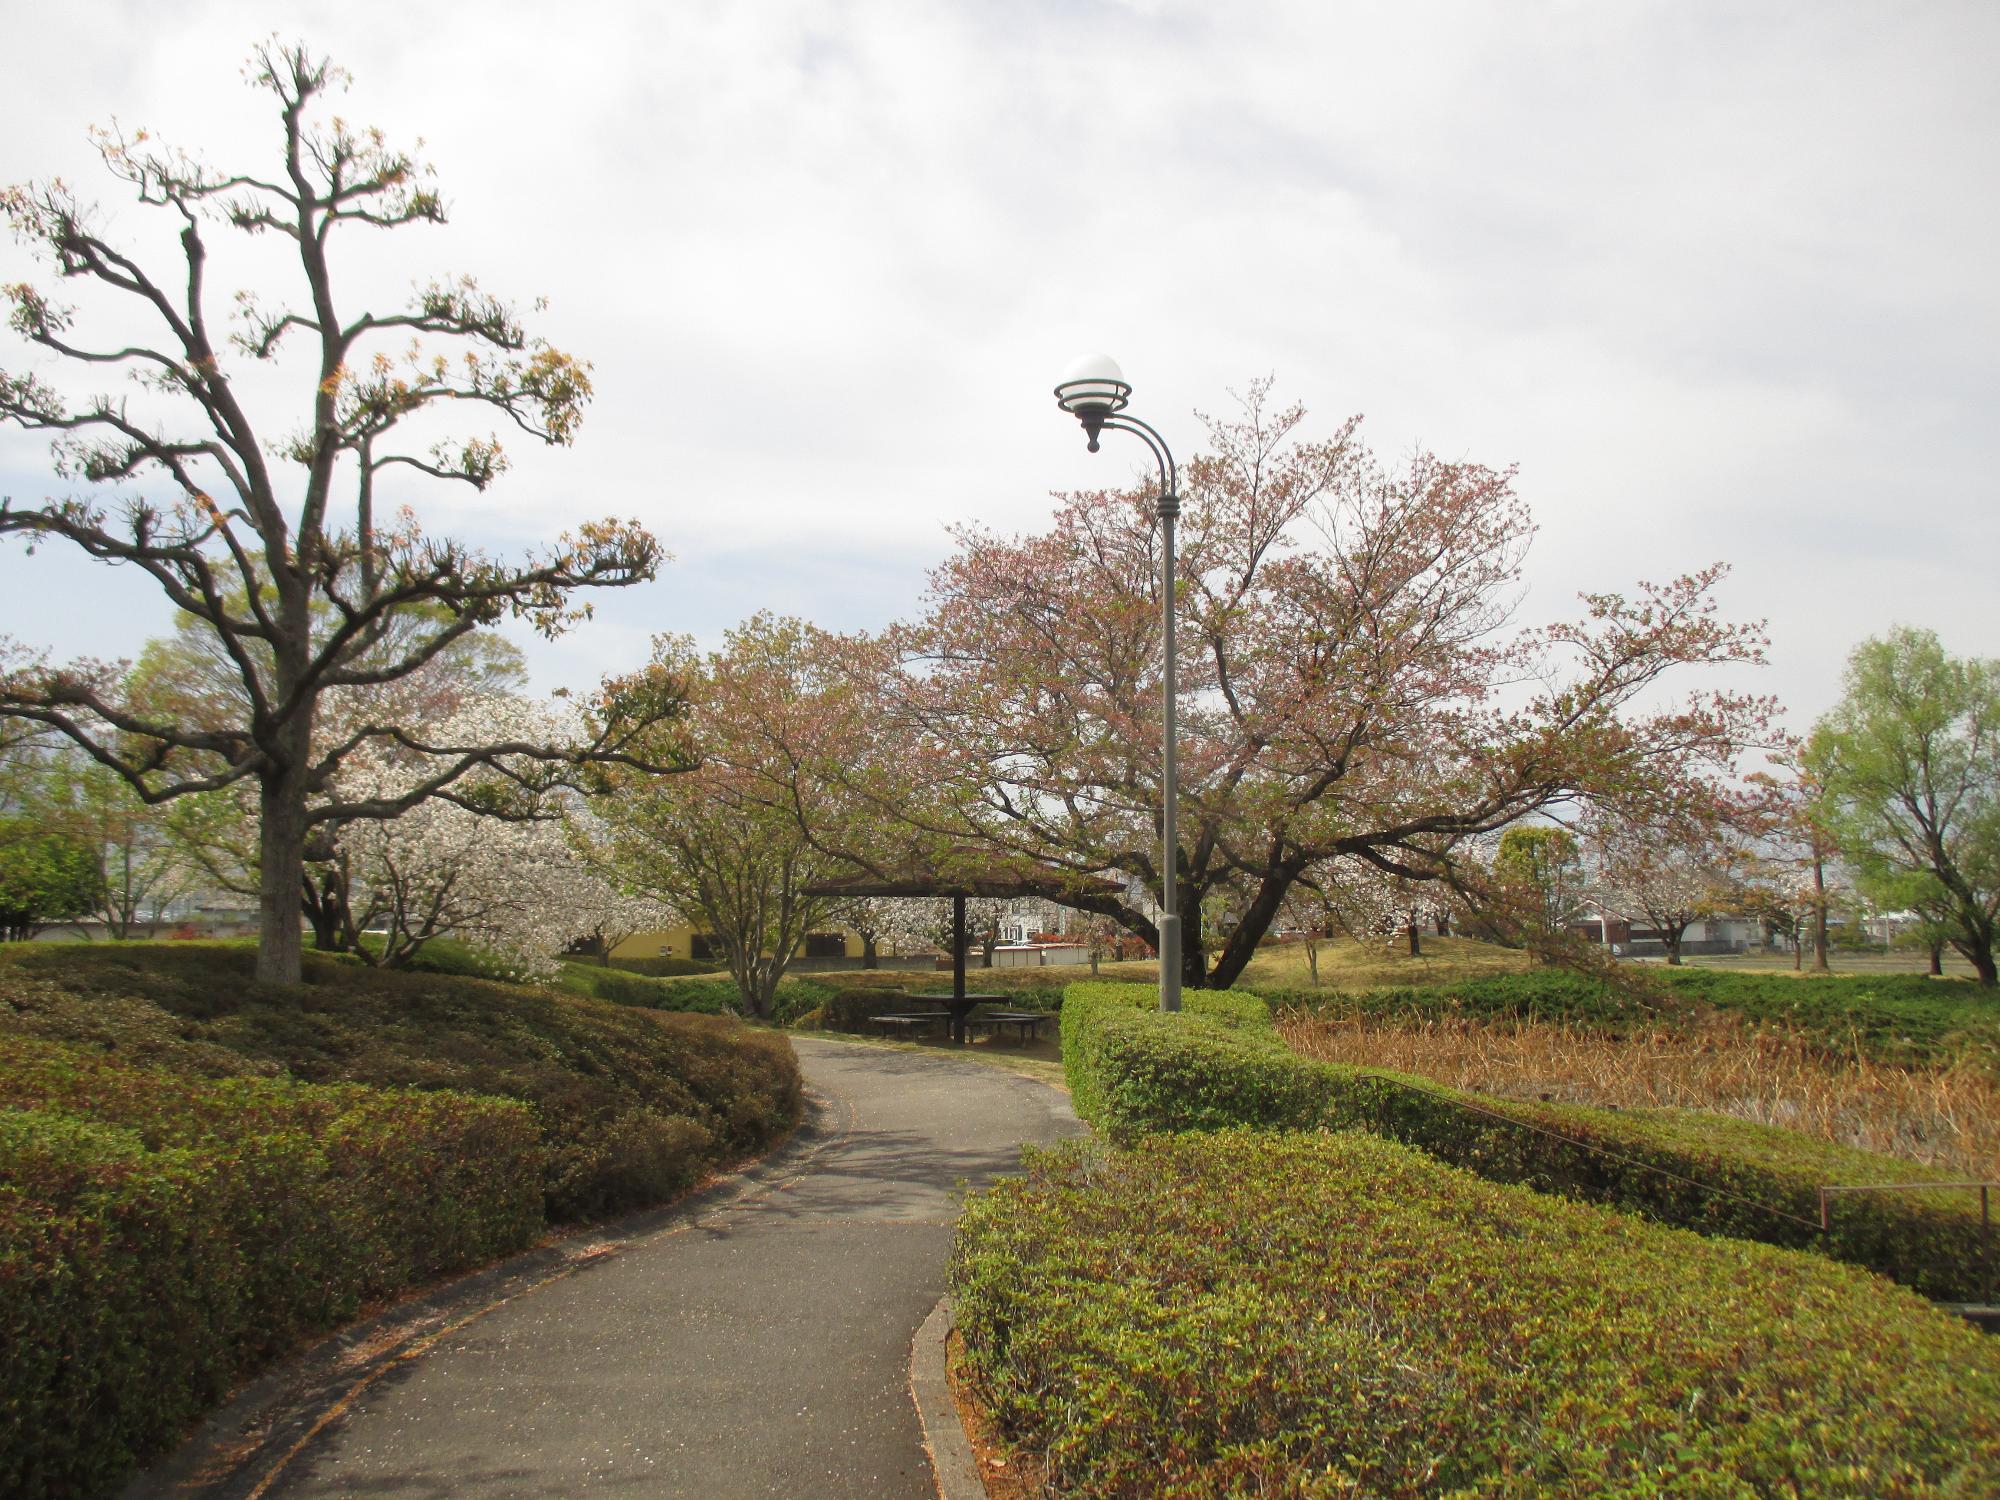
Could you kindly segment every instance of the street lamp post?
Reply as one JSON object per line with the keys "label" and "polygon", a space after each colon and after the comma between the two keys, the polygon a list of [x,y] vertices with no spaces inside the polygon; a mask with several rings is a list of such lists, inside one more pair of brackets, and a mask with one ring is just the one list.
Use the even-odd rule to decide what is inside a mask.
{"label": "street lamp post", "polygon": [[1089,451],[1098,452],[1101,432],[1108,430],[1131,432],[1145,442],[1158,464],[1161,486],[1155,509],[1162,531],[1163,553],[1162,621],[1164,642],[1163,711],[1161,914],[1159,920],[1159,1008],[1171,1012],[1181,1010],[1182,948],[1178,896],[1177,810],[1176,525],[1180,504],[1174,460],[1163,438],[1152,427],[1125,412],[1132,390],[1115,361],[1104,355],[1089,355],[1074,361],[1054,390],[1060,408],[1077,417],[1087,434]]}

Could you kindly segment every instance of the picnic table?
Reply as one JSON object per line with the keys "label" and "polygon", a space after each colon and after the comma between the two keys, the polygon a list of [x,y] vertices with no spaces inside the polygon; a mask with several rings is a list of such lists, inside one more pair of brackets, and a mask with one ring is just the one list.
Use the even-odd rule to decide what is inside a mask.
{"label": "picnic table", "polygon": [[913,994],[912,1000],[934,1002],[945,1007],[948,1017],[948,1028],[952,1041],[962,1045],[966,1042],[967,1019],[978,1004],[1004,1002],[1008,997],[1003,994],[947,994]]}
{"label": "picnic table", "polygon": [[949,1020],[948,1013],[941,1011],[878,1014],[868,1018],[883,1034],[912,1033],[933,1022]]}
{"label": "picnic table", "polygon": [[918,995],[911,998],[936,1002],[941,1008],[932,1010],[884,1013],[868,1017],[878,1030],[888,1034],[914,1032],[923,1026],[935,1022],[944,1021],[953,1040],[963,1044],[970,1028],[981,1027],[994,1030],[1012,1026],[1016,1029],[1024,1042],[1038,1038],[1041,1026],[1051,1019],[1050,1013],[1007,1009],[991,1010],[982,1015],[971,1014],[977,1005],[1006,997],[990,995],[947,996],[943,995]]}

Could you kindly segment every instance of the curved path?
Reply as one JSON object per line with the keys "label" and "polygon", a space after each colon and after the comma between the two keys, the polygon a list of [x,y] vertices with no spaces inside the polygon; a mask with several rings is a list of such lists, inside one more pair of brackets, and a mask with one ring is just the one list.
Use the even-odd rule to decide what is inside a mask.
{"label": "curved path", "polygon": [[273,1496],[698,1496],[929,1497],[935,1494],[907,1381],[912,1335],[942,1293],[956,1190],[1017,1169],[1021,1142],[1044,1142],[1080,1131],[1065,1095],[1021,1075],[945,1055],[798,1040],[816,1117],[774,1165],[620,1251],[483,1314],[358,1395],[258,1491]]}

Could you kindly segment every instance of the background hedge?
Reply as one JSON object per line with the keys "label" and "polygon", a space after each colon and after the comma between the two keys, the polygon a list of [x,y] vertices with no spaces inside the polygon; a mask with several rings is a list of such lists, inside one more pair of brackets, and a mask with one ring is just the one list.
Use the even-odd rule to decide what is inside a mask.
{"label": "background hedge", "polygon": [[955,1317],[976,1380],[1007,1433],[1047,1456],[1052,1494],[1105,1496],[1346,1495],[1899,1497],[1992,1494],[2000,1465],[2000,1348],[1911,1295],[1817,1257],[1690,1234],[1473,1177],[1404,1148],[1355,1133],[1292,1135],[1231,1131],[1149,1140],[1123,1151],[1082,1144],[1031,1157],[1029,1174],[973,1199],[961,1220],[950,1275]]}
{"label": "background hedge", "polygon": [[1614,1111],[1497,1099],[1442,1087],[1427,1080],[1306,1060],[1289,1051],[1274,1034],[1262,1000],[1229,992],[1196,998],[1178,1018],[1154,1011],[1149,987],[1079,983],[1066,994],[1062,1022],[1064,1061],[1078,1114],[1113,1142],[1126,1143],[1143,1134],[1253,1126],[1276,1129],[1356,1128],[1413,1146],[1487,1178],[1634,1210],[1658,1221],[1704,1231],[1814,1249],[1885,1274],[1937,1299],[1975,1301],[1982,1290],[1977,1204],[1966,1194],[1841,1195],[1834,1208],[1832,1233],[1820,1234],[1817,1189],[1821,1184],[1950,1180],[1942,1171],[1751,1123],[1679,1111]]}
{"label": "background hedge", "polygon": [[[520,1100],[534,1106],[546,1149],[545,1193],[547,1214],[558,1221],[599,1216],[660,1202],[726,1160],[763,1149],[797,1122],[803,1093],[795,1056],[785,1038],[715,1016],[656,1013],[531,987],[453,974],[386,972],[308,954],[303,987],[293,993],[264,993],[253,983],[254,955],[247,947],[170,944],[37,944],[0,954],[0,1030],[95,1043],[161,1066],[207,1073],[259,1070],[308,1082],[457,1090]],[[645,984],[712,982],[617,978]]]}
{"label": "background hedge", "polygon": [[1776,1026],[1837,1053],[1908,1065],[1940,1065],[1964,1058],[2000,1069],[2000,1010],[1969,981],[1940,981],[1918,974],[1795,976],[1789,973],[1658,966],[1627,967],[1607,976],[1550,970],[1492,975],[1435,985],[1348,991],[1262,987],[1257,992],[1272,1003],[1318,1014],[1403,1020],[1441,1019],[1522,1020],[1576,1024],[1615,1033],[1732,1017],[1749,1026]]}
{"label": "background hedge", "polygon": [[350,1318],[363,1302],[526,1246],[541,1232],[544,1155],[532,1111],[515,1102],[456,1093],[307,1085],[257,1078],[196,1078],[113,1060],[92,1047],[0,1035],[0,1476],[0,1493],[19,1497],[97,1494],[173,1439],[246,1371],[300,1337]]}

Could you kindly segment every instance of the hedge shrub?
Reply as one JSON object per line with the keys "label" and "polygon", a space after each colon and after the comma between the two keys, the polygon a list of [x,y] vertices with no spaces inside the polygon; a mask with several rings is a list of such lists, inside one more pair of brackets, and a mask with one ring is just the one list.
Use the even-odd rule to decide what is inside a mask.
{"label": "hedge shrub", "polygon": [[722,971],[725,966],[718,962],[659,955],[647,957],[626,958],[612,957],[608,966],[648,977],[667,978],[714,974]]}
{"label": "hedge shrub", "polygon": [[1901,1064],[1943,1064],[1965,1056],[2000,1067],[2000,1010],[1969,981],[1941,981],[1914,974],[1806,976],[1783,973],[1648,965],[1622,968],[1612,977],[1553,970],[1493,975],[1436,985],[1349,991],[1260,987],[1267,1001],[1317,1014],[1386,1018],[1515,1019],[1588,1025],[1613,1032],[1722,1015],[1756,1026],[1776,1026],[1832,1049]]}
{"label": "hedge shrub", "polygon": [[[736,981],[727,974],[701,973],[669,978],[649,978],[596,967],[570,965],[568,978],[573,987],[587,988],[592,995],[621,1004],[664,1011],[734,1017],[742,1012],[743,1002]],[[833,987],[811,979],[790,976],[780,980],[770,1021],[785,1026],[825,1003],[835,992]]]}
{"label": "hedge shrub", "polygon": [[[879,984],[879,974],[866,973],[863,981],[822,987],[826,995],[809,1010],[794,1017],[786,1023],[852,1033],[870,1032],[870,1018],[884,1014],[909,1014],[928,1008],[942,1011],[943,1007],[934,999],[920,1000],[911,987]],[[1060,1009],[1063,991],[1049,988],[1008,991],[1004,1004],[1006,1008],[1051,1013]],[[929,990],[943,994],[944,987],[933,983]]]}
{"label": "hedge shrub", "polygon": [[546,1147],[545,1208],[553,1220],[588,1218],[656,1204],[725,1160],[762,1150],[798,1120],[803,1088],[789,1041],[721,1017],[651,1012],[528,987],[447,974],[384,972],[308,954],[301,988],[270,994],[254,985],[251,950],[170,944],[36,944],[0,953],[0,1030],[128,1048],[162,1066],[215,1072],[232,1056],[243,1070],[282,1071],[303,1082],[452,1090],[517,1099],[534,1106]]}
{"label": "hedge shrub", "polygon": [[[1148,1103],[1160,1085],[1155,1069],[1125,1039],[1124,1016],[1144,1014],[1172,1027],[1172,1020],[1156,1012],[1157,992],[1153,986],[1113,981],[1078,981],[1065,989],[1058,1027],[1066,1080],[1078,1116],[1106,1135],[1124,1133],[1128,1118],[1136,1131],[1150,1129]],[[1183,1015],[1213,1026],[1267,1034],[1274,1045],[1269,1007],[1260,998],[1235,991],[1184,991]],[[1262,1119],[1253,1083],[1226,1099],[1210,1098],[1205,1089],[1189,1100],[1190,1114],[1180,1129],[1210,1129]],[[1273,1105],[1272,1123],[1296,1123],[1297,1114],[1280,1102]],[[1284,1080],[1275,1077],[1267,1080],[1283,1098]],[[1171,1029],[1161,1035],[1179,1036]]]}
{"label": "hedge shrub", "polygon": [[351,1317],[363,1302],[523,1247],[541,1232],[544,1156],[534,1115],[520,1103],[445,1091],[421,1093],[243,1078],[201,1079],[115,1061],[90,1047],[0,1035],[0,1414],[0,1493],[24,1497],[99,1493],[165,1445],[248,1370],[301,1336]]}
{"label": "hedge shrub", "polygon": [[1229,996],[1207,1013],[1196,1003],[1180,1018],[1139,1008],[1148,991],[1136,986],[1075,985],[1065,1001],[1062,1026],[1065,1064],[1077,1113],[1115,1143],[1146,1134],[1251,1125],[1274,1129],[1355,1128],[1408,1144],[1484,1177],[1634,1210],[1657,1220],[1702,1231],[1812,1248],[1882,1273],[1938,1299],[1975,1300],[1981,1289],[1978,1219],[1968,1195],[1844,1194],[1835,1204],[1831,1234],[1818,1231],[1820,1184],[1949,1180],[1948,1173],[1755,1124],[1681,1111],[1633,1112],[1493,1099],[1405,1076],[1301,1059],[1253,1017],[1244,997]]}
{"label": "hedge shrub", "polygon": [[1008,1434],[1045,1456],[1056,1496],[1358,1495],[1868,1497],[1992,1494],[2000,1465],[2000,1347],[1906,1293],[1814,1256],[1690,1234],[1473,1177],[1408,1149],[1355,1133],[1291,1135],[1230,1131],[1148,1140],[1126,1151],[1081,1144],[1031,1156],[1028,1174],[972,1199],[960,1222],[949,1278],[973,1379]]}

